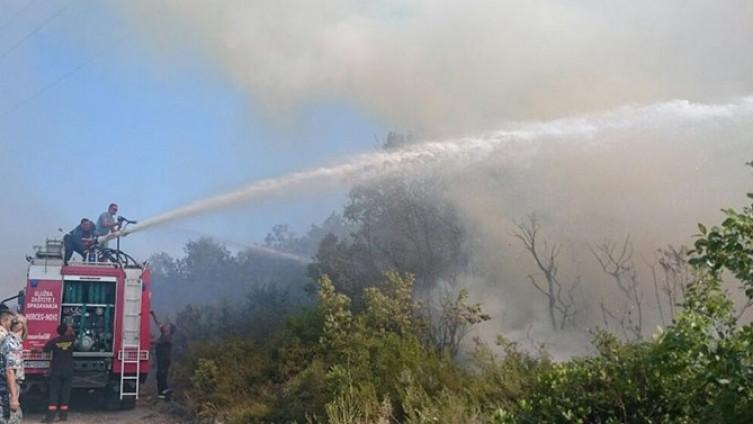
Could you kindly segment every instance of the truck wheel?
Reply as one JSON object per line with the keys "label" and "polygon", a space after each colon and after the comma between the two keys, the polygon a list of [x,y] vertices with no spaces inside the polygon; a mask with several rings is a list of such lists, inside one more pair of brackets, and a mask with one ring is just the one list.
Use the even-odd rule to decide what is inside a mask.
{"label": "truck wheel", "polygon": [[104,409],[108,411],[115,411],[121,409],[121,400],[117,391],[110,390],[106,390],[104,394],[103,405]]}
{"label": "truck wheel", "polygon": [[127,396],[129,397],[123,397],[125,398],[120,401],[120,409],[123,410],[130,410],[134,409],[136,405],[136,401],[135,397],[131,396]]}
{"label": "truck wheel", "polygon": [[125,397],[121,400],[118,392],[109,391],[105,394],[104,401],[104,409],[108,411],[126,410],[130,410],[135,408],[136,404],[136,400],[134,396],[129,396]]}

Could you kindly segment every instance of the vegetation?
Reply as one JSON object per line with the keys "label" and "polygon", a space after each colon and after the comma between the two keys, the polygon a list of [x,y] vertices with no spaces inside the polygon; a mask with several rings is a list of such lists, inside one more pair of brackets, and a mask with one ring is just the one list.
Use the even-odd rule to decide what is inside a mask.
{"label": "vegetation", "polygon": [[[253,343],[243,338],[231,337],[203,340],[191,344],[177,371],[179,386],[188,388],[185,398],[198,417],[218,417],[234,422],[258,421],[284,422],[326,419],[331,422],[376,422],[380,420],[406,419],[421,422],[426,401],[437,402],[431,408],[446,408],[437,396],[454,400],[471,384],[477,384],[485,391],[500,390],[482,381],[474,383],[474,376],[455,364],[448,350],[430,343],[429,329],[420,317],[420,307],[412,301],[411,291],[414,280],[412,276],[389,273],[380,288],[367,289],[364,308],[356,314],[351,310],[349,297],[336,291],[330,279],[325,276],[320,279],[316,307],[305,309],[289,317],[278,333],[267,343]],[[463,311],[460,324],[477,322],[484,319],[477,305],[468,305],[462,297],[454,306]],[[494,360],[490,359],[486,366],[491,367]]]}
{"label": "vegetation", "polygon": [[[244,301],[203,308],[188,307],[178,315],[180,352],[175,375],[180,392],[178,397],[195,418],[208,422],[463,423],[753,423],[753,326],[741,323],[729,294],[722,287],[722,279],[729,274],[742,284],[748,299],[753,299],[753,204],[739,211],[726,210],[722,224],[708,228],[699,224],[700,233],[688,258],[693,269],[688,278],[677,269],[677,251],[659,252],[668,298],[682,303],[665,303],[661,318],[673,321],[651,338],[644,337],[635,315],[625,320],[624,335],[603,329],[592,332],[595,355],[554,362],[544,350],[531,352],[500,336],[494,346],[465,338],[471,327],[491,318],[460,289],[432,306],[421,301],[422,284],[429,284],[404,271],[406,264],[431,267],[435,260],[446,263],[431,278],[445,278],[458,268],[445,262],[463,263],[463,255],[452,249],[425,250],[427,246],[453,246],[455,240],[434,238],[428,244],[412,243],[409,232],[392,235],[366,233],[365,223],[374,230],[390,216],[397,219],[384,204],[377,215],[369,199],[368,207],[359,208],[352,242],[332,236],[322,237],[315,265],[308,271],[317,277],[311,301],[292,302],[282,289],[258,284]],[[557,294],[563,284],[556,272],[557,246],[536,247],[537,223],[520,224],[518,236],[544,272],[542,283],[532,278],[551,306],[551,324],[558,332],[569,322],[573,302]],[[626,241],[625,247],[595,246],[592,251],[607,275],[625,290],[626,310],[634,310],[642,298],[632,284],[635,278]],[[377,251],[388,246],[405,246],[393,271],[384,272]],[[411,221],[426,215],[451,222],[451,215],[436,211],[411,215]],[[659,287],[659,272],[654,272],[654,283]],[[404,202],[422,201],[403,197]]]}

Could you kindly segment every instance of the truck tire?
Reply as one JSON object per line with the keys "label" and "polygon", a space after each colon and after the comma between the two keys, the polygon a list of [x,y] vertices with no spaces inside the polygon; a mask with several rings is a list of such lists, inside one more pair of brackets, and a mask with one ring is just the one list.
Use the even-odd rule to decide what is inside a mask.
{"label": "truck tire", "polygon": [[118,392],[110,389],[106,389],[103,398],[103,408],[107,411],[116,411],[121,409],[121,401]]}
{"label": "truck tire", "polygon": [[134,409],[136,405],[136,401],[135,397],[129,396],[125,397],[121,400],[118,393],[113,393],[108,391],[105,397],[103,406],[105,410],[109,411],[128,410]]}
{"label": "truck tire", "polygon": [[105,411],[116,411],[120,409],[120,397],[117,393],[113,393],[111,390],[107,390],[104,397],[104,401],[102,406],[104,407]]}
{"label": "truck tire", "polygon": [[126,396],[121,400],[118,386],[113,385],[105,389],[103,395],[103,408],[108,411],[127,410],[135,409],[136,401],[135,396]]}
{"label": "truck tire", "polygon": [[130,410],[134,409],[136,405],[136,401],[135,397],[131,396],[127,396],[129,397],[126,397],[120,401],[120,409],[123,410]]}

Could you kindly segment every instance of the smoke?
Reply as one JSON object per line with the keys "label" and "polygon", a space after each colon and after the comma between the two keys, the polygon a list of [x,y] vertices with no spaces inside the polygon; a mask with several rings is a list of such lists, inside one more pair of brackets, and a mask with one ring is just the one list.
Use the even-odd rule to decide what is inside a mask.
{"label": "smoke", "polygon": [[[604,325],[600,307],[603,303],[614,312],[621,309],[625,298],[611,278],[602,271],[590,251],[593,246],[609,241],[619,246],[628,236],[635,250],[631,261],[636,267],[644,313],[643,334],[648,337],[661,323],[649,264],[654,263],[656,250],[669,245],[692,245],[698,222],[716,224],[722,221],[721,208],[738,208],[750,201],[744,196],[753,187],[753,175],[744,164],[753,157],[753,121],[748,111],[738,115],[725,107],[671,102],[644,108],[645,117],[610,125],[588,137],[571,140],[566,137],[553,137],[526,160],[502,166],[494,153],[475,166],[463,168],[449,178],[448,196],[460,212],[468,231],[474,259],[474,275],[466,278],[472,292],[497,319],[480,330],[490,339],[500,333],[522,342],[547,342],[551,352],[560,358],[587,351],[589,335],[583,330]],[[530,284],[529,275],[544,280],[531,255],[511,234],[516,230],[515,223],[531,213],[537,214],[541,227],[539,243],[557,243],[562,246],[558,261],[560,279],[567,284],[580,277],[581,283],[577,298],[579,312],[572,331],[554,332],[547,321],[546,299]],[[727,288],[739,307],[746,300],[736,281],[728,281]],[[583,119],[583,135],[593,128]],[[663,299],[664,313],[669,308]]]}
{"label": "smoke", "polygon": [[753,33],[753,4],[746,0],[718,2],[677,0],[658,2],[647,0],[626,2],[594,0],[567,2],[549,0],[446,2],[420,0],[363,2],[354,0],[337,0],[324,3],[300,0],[281,2],[227,0],[219,2],[162,0],[124,2],[125,10],[163,57],[172,57],[164,52],[182,52],[187,41],[215,61],[219,70],[267,111],[270,118],[284,120],[299,108],[322,101],[345,101],[396,128],[409,128],[432,137],[461,134],[494,128],[504,121],[553,118],[608,109],[630,103],[650,103],[675,98],[708,101],[753,92],[753,58],[748,52]]}
{"label": "smoke", "polygon": [[[343,163],[254,182],[233,191],[198,201],[144,221],[132,231],[173,223],[178,220],[245,203],[254,203],[298,192],[320,190],[336,183],[355,183],[396,171],[425,178],[435,175],[448,189],[446,194],[467,229],[474,271],[460,280],[496,319],[480,329],[488,340],[501,333],[514,340],[530,344],[543,343],[558,359],[587,352],[590,335],[585,330],[604,324],[599,305],[618,311],[625,299],[608,276],[599,269],[589,249],[607,240],[618,244],[628,236],[635,250],[631,263],[636,267],[643,312],[643,335],[650,334],[660,322],[648,265],[654,261],[656,248],[690,243],[698,221],[718,222],[720,206],[739,206],[751,181],[743,159],[753,157],[753,96],[722,104],[702,104],[679,100],[649,105],[624,107],[608,112],[543,122],[516,123],[484,136],[415,144],[396,150],[362,155]],[[516,230],[515,221],[530,213],[538,214],[542,227],[539,243],[556,243],[563,246],[558,265],[562,281],[582,280],[581,289],[576,293],[578,317],[568,332],[553,331],[547,322],[546,301],[529,282],[529,275],[540,274],[531,257],[511,234]],[[731,284],[730,289],[741,300],[740,292]],[[666,299],[660,302],[668,309]]]}
{"label": "smoke", "polygon": [[[579,319],[587,326],[599,322],[597,304],[614,296],[613,288],[595,266],[587,245],[607,239],[619,241],[630,234],[636,249],[635,261],[651,260],[657,246],[688,243],[698,221],[717,223],[720,207],[740,206],[750,185],[750,173],[742,164],[753,157],[753,100],[753,58],[749,53],[753,30],[753,3],[746,0],[711,2],[699,0],[638,1],[475,1],[471,2],[334,0],[323,4],[300,0],[287,2],[171,0],[139,1],[122,6],[163,59],[187,50],[208,56],[221,73],[273,119],[286,123],[301,109],[324,102],[341,102],[382,121],[387,127],[412,129],[426,139],[440,140],[389,152],[366,154],[342,163],[252,183],[233,192],[200,201],[143,222],[144,228],[244,202],[257,201],[406,168],[438,173],[450,186],[447,194],[458,209],[469,232],[477,275],[468,276],[467,283],[497,318],[482,330],[494,334],[502,331],[518,339],[551,340],[540,295],[526,281],[536,269],[511,235],[514,220],[534,211],[541,219],[543,236],[563,244],[562,274],[583,277],[583,311]],[[559,352],[582,352],[584,340],[569,335]]]}

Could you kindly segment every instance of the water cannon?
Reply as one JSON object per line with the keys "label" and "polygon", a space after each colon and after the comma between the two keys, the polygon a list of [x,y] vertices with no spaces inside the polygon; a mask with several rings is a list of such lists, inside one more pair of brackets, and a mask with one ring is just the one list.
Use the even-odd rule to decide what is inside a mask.
{"label": "water cannon", "polygon": [[101,244],[114,239],[118,238],[123,237],[131,233],[135,229],[127,228],[129,224],[137,224],[137,221],[128,219],[122,216],[118,216],[117,220],[120,225],[120,229],[114,232],[96,237],[96,243]]}
{"label": "water cannon", "polygon": [[124,222],[128,224],[137,224],[137,221],[134,220],[130,220],[122,216],[118,216],[117,219],[118,223],[122,224]]}

